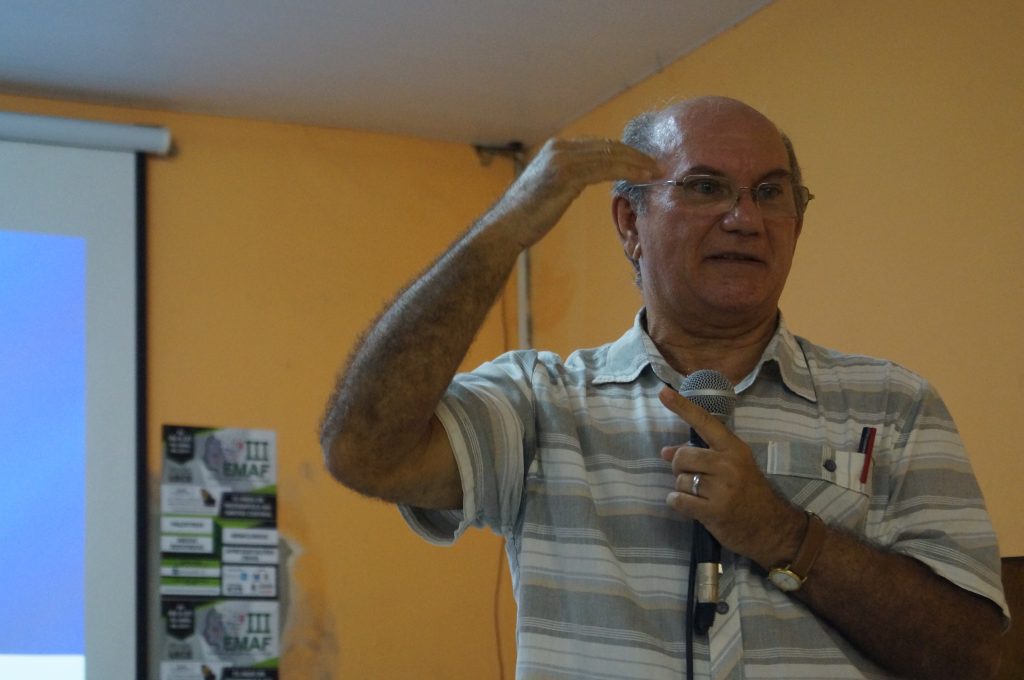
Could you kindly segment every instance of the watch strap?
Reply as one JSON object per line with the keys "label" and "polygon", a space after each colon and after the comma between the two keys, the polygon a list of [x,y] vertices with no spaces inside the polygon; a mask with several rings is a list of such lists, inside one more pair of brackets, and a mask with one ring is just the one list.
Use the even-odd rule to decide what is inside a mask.
{"label": "watch strap", "polygon": [[807,511],[808,523],[803,540],[795,558],[786,569],[794,574],[803,582],[808,576],[810,571],[817,559],[825,542],[826,534],[826,524],[815,514]]}

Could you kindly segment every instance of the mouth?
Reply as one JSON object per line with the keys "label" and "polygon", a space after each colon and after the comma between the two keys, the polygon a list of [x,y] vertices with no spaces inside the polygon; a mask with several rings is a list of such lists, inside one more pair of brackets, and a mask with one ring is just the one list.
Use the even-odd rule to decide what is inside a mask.
{"label": "mouth", "polygon": [[706,259],[713,261],[725,262],[746,263],[763,264],[763,260],[753,255],[739,252],[723,252],[710,255]]}

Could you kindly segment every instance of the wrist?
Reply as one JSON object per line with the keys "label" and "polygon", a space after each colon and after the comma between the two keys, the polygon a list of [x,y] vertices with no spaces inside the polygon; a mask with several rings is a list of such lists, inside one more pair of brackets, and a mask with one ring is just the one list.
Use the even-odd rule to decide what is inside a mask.
{"label": "wrist", "polygon": [[769,533],[773,540],[755,560],[766,571],[778,566],[790,563],[796,556],[803,542],[808,526],[808,514],[803,509],[788,505],[787,511],[781,519],[773,523],[775,530]]}
{"label": "wrist", "polygon": [[487,279],[493,278],[503,284],[512,271],[519,256],[524,250],[517,240],[515,231],[508,221],[499,217],[485,216],[472,226],[449,252],[452,257],[468,258],[470,269],[488,273]]}
{"label": "wrist", "polygon": [[778,588],[785,592],[793,592],[799,589],[807,579],[822,550],[827,537],[827,528],[823,521],[815,514],[806,511],[807,524],[801,544],[794,558],[787,563],[780,563],[771,568],[768,575],[769,580]]}
{"label": "wrist", "polygon": [[514,261],[520,253],[530,246],[522,244],[523,238],[522,229],[515,214],[495,208],[480,218],[473,226],[467,234],[467,240],[485,256],[502,260]]}

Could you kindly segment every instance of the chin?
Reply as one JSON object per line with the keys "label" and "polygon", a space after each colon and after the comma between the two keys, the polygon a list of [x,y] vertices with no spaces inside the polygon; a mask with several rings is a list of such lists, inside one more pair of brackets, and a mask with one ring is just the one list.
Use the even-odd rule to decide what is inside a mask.
{"label": "chin", "polygon": [[704,300],[705,306],[722,314],[746,317],[753,315],[760,316],[766,312],[773,313],[777,307],[777,301],[774,302],[759,292],[759,295],[734,293],[710,296]]}

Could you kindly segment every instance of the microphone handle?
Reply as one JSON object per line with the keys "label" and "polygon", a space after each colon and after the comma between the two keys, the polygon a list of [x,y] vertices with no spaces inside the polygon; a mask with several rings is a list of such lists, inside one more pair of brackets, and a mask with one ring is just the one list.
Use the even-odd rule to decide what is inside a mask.
{"label": "microphone handle", "polygon": [[[721,543],[699,522],[695,522],[693,538],[695,545],[697,575],[696,582],[696,602],[694,626],[697,633],[705,634],[713,624],[717,610],[719,577],[719,570],[721,562]],[[689,446],[701,448],[709,448],[707,444],[696,431],[691,429]]]}
{"label": "microphone handle", "polygon": [[699,634],[706,634],[714,622],[717,611],[718,599],[719,571],[721,560],[721,544],[700,522],[695,522],[693,539],[695,543],[696,567],[695,600],[694,629]]}
{"label": "microphone handle", "polygon": [[695,522],[694,540],[696,544],[696,561],[698,566],[697,583],[697,601],[704,603],[717,604],[718,596],[719,566],[721,562],[721,544],[701,523]]}

